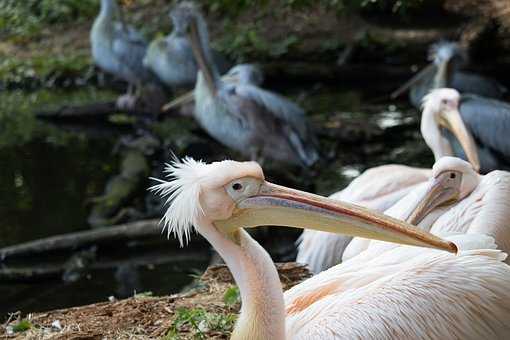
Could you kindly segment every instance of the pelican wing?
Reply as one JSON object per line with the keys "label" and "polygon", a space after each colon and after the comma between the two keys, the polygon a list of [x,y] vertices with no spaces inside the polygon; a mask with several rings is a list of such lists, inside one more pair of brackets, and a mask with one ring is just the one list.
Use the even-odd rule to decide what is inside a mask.
{"label": "pelican wing", "polygon": [[469,94],[474,94],[485,97],[494,98],[500,98],[507,92],[506,88],[494,79],[471,73],[461,71],[453,73],[450,87],[458,90],[459,92]]}
{"label": "pelican wing", "polygon": [[467,127],[477,142],[483,147],[489,148],[506,161],[510,160],[510,104],[500,101],[486,98],[474,95],[463,95],[460,106],[460,110],[462,118]]}
{"label": "pelican wing", "polygon": [[[253,144],[264,145],[274,153],[279,152],[285,153],[285,144],[289,146],[301,161],[304,164],[308,166],[314,163],[318,158],[313,136],[309,131],[306,125],[306,120],[302,111],[296,111],[294,118],[291,119],[291,113],[293,109],[283,110],[281,102],[277,103],[267,104],[271,97],[266,95],[269,92],[261,90],[254,86],[241,84],[236,85],[230,84],[225,84],[221,91],[217,94],[228,107],[228,112],[243,122],[243,128],[252,130],[251,134],[255,140]],[[271,108],[280,108],[273,112]],[[303,135],[302,131],[306,131],[307,134]]]}
{"label": "pelican wing", "polygon": [[[447,337],[463,339],[494,338],[510,331],[510,326],[506,320],[510,317],[510,308],[504,299],[510,298],[510,291],[506,288],[510,275],[510,267],[501,262],[506,254],[493,249],[465,250],[457,256],[434,250],[403,246],[396,246],[376,257],[363,261],[354,259],[315,276],[284,293],[287,312],[287,333],[293,335],[293,339],[380,339],[413,338],[443,339]],[[474,235],[461,235],[454,240],[461,246],[465,243],[472,246],[479,242],[473,242]],[[488,239],[477,234],[477,238]]]}
{"label": "pelican wing", "polygon": [[130,26],[124,25],[118,22],[115,26],[113,43],[112,46],[113,51],[119,60],[120,64],[123,65],[131,71],[135,76],[141,80],[145,80],[149,77],[149,73],[142,63],[148,46],[147,42],[140,33]]}
{"label": "pelican wing", "polygon": [[249,84],[245,84],[236,88],[237,93],[243,97],[254,101],[276,117],[284,121],[290,125],[304,137],[306,137],[309,132],[309,128],[307,124],[305,113],[297,104],[282,96]]}

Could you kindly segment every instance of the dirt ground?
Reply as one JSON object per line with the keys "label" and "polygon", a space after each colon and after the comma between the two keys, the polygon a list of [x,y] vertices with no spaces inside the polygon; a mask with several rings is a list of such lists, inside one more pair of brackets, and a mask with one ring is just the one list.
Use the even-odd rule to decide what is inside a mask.
{"label": "dirt ground", "polygon": [[[225,299],[225,293],[233,288],[233,278],[225,265],[210,267],[198,281],[197,287],[184,293],[161,297],[155,297],[139,295],[123,300],[97,303],[90,305],[57,310],[39,313],[18,315],[0,328],[0,339],[59,340],[112,339],[134,339],[139,340],[164,338],[165,339],[228,339],[233,323],[227,323],[221,331],[202,329],[198,335],[192,324],[176,320],[185,310],[196,310],[220,317],[231,318],[238,313],[240,306],[239,302],[228,303]],[[283,288],[286,290],[312,275],[304,266],[294,263],[277,264]],[[7,329],[18,323],[20,319],[27,319],[32,326],[26,331],[8,334]],[[169,335],[169,330],[177,328],[178,334]],[[54,327],[57,320],[60,327]]]}

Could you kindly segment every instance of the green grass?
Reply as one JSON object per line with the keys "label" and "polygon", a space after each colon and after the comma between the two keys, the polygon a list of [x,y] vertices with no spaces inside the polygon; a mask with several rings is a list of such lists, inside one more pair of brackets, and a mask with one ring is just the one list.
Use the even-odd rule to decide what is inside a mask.
{"label": "green grass", "polygon": [[212,313],[200,308],[181,308],[176,311],[175,319],[171,327],[163,338],[163,340],[175,340],[182,339],[181,334],[186,331],[189,331],[194,339],[209,339],[208,333],[213,332],[219,332],[229,336],[234,326],[237,317],[234,313],[222,314]]}
{"label": "green grass", "polygon": [[33,326],[31,322],[25,319],[23,319],[13,326],[12,329],[15,333],[23,332],[28,330],[32,328]]}

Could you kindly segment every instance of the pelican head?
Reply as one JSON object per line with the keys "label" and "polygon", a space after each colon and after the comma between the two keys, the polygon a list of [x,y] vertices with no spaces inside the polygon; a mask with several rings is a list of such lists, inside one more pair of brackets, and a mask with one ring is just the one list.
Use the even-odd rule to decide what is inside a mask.
{"label": "pelican head", "polygon": [[231,68],[223,78],[224,81],[241,84],[261,85],[264,80],[264,76],[261,69],[259,65],[255,64],[238,64]]}
{"label": "pelican head", "polygon": [[455,67],[459,67],[464,65],[468,63],[468,56],[464,48],[461,47],[458,43],[450,41],[440,41],[432,45],[429,50],[429,58],[437,67],[443,63],[451,62]]}
{"label": "pelican head", "polygon": [[480,176],[470,163],[456,157],[451,157],[447,156],[440,159],[435,163],[432,169],[432,176],[427,184],[427,188],[422,199],[408,220],[412,224],[418,224],[430,211],[439,206],[446,205],[460,201],[470,194],[478,185],[480,181]]}
{"label": "pelican head", "polygon": [[176,34],[181,35],[186,35],[189,25],[189,23],[192,18],[200,15],[199,9],[197,7],[193,2],[188,1],[184,1],[179,3],[169,12],[169,16],[172,22],[173,26],[173,30]]}
{"label": "pelican head", "polygon": [[473,168],[478,171],[480,167],[476,143],[463,121],[459,111],[460,95],[457,90],[448,88],[434,89],[423,99],[423,109],[421,125],[421,131],[426,143],[434,153],[436,160],[443,156],[448,156],[452,155],[451,145],[447,141],[440,133],[439,127],[445,128],[451,132],[459,142]]}
{"label": "pelican head", "polygon": [[435,248],[456,252],[455,245],[413,227],[405,222],[353,205],[273,184],[265,180],[261,167],[255,162],[222,161],[209,164],[186,157],[182,162],[175,161],[168,165],[166,170],[171,180],[161,182],[150,189],[167,198],[168,209],[162,219],[169,233],[173,232],[181,242],[187,241],[193,227],[217,248],[218,238],[238,245],[239,229],[261,226],[282,226],[313,229],[411,245]]}

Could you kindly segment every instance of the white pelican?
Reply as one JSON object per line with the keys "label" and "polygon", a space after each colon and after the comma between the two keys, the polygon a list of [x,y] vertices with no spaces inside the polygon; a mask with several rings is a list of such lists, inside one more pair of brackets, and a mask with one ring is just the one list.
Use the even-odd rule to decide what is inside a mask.
{"label": "white pelican", "polygon": [[[443,234],[447,232],[478,234],[485,234],[493,237],[498,248],[508,253],[510,249],[510,226],[508,222],[510,218],[510,172],[496,170],[486,175],[479,175],[473,168],[471,164],[458,158],[450,157],[444,157],[434,164],[431,177],[429,181],[420,185],[420,188],[403,198],[403,202],[420,202],[415,204],[415,211],[404,216],[396,216],[394,212],[400,209],[393,207],[388,213],[393,217],[405,219],[409,222],[435,234]],[[370,249],[372,242],[365,239],[355,238],[346,248],[342,259],[346,260],[355,256],[365,249]],[[446,202],[451,204],[442,206]],[[418,200],[417,195],[422,195]]]}
{"label": "white pelican", "polygon": [[[389,208],[422,183],[426,182],[432,174],[431,169],[420,168],[392,164],[372,168],[367,170],[357,178],[351,182],[347,188],[330,197],[362,205],[381,212]],[[448,140],[442,136],[441,129],[449,130],[456,137],[475,169],[479,169],[479,161],[475,142],[463,122],[457,109],[459,101],[458,93],[454,90],[448,89],[438,89],[433,91],[425,97],[423,104],[423,111],[421,121],[421,133],[426,143],[432,151],[436,161],[445,156],[453,156],[452,148]],[[350,241],[348,237],[320,232],[313,230],[305,230],[299,240],[297,262],[307,264],[312,272],[317,273],[342,261],[343,253]],[[363,250],[364,246],[357,250],[354,245],[350,247],[351,253],[347,258]]]}
{"label": "white pelican", "polygon": [[162,182],[151,189],[168,198],[169,207],[163,218],[165,226],[182,242],[189,238],[192,226],[213,245],[229,267],[240,290],[242,305],[240,315],[230,339],[416,339],[420,338],[435,339],[501,339],[510,332],[510,289],[510,267],[501,262],[506,255],[497,250],[476,248],[494,248],[488,237],[464,235],[454,241],[465,250],[457,256],[431,249],[425,250],[404,246],[393,249],[357,268],[348,263],[339,265],[300,284],[283,294],[278,275],[269,255],[242,227],[266,225],[303,227],[308,226],[323,230],[353,234],[434,248],[438,248],[455,252],[457,248],[454,244],[417,230],[404,222],[352,205],[279,186],[266,182],[261,168],[257,163],[226,161],[207,164],[186,158],[183,163],[175,162],[167,167],[171,182]]}

